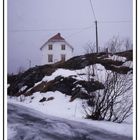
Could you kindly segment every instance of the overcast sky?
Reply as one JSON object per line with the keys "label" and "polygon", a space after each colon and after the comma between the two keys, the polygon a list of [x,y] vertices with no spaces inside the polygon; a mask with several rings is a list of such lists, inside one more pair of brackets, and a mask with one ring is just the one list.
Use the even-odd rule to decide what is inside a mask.
{"label": "overcast sky", "polygon": [[[25,68],[29,67],[29,60],[31,60],[32,66],[40,64],[41,60],[41,53],[39,48],[43,44],[51,37],[57,33],[60,32],[63,37],[74,47],[74,54],[77,55],[84,53],[84,48],[88,42],[95,42],[95,29],[94,18],[90,4],[90,0],[8,0],[8,72],[10,73],[14,72],[15,74],[18,70],[20,66]],[[133,12],[132,7],[133,0],[92,0],[93,5],[96,18],[98,22],[99,46],[102,47],[110,39],[114,36],[118,36],[121,38],[133,38],[132,32],[132,18]]]}

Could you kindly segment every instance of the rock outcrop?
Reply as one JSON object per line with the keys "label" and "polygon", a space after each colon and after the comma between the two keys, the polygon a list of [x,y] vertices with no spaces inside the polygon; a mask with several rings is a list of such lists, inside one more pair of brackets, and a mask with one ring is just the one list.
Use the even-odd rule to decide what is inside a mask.
{"label": "rock outcrop", "polygon": [[[71,101],[72,101],[76,98],[88,99],[91,96],[87,93],[93,92],[100,89],[103,89],[104,87],[103,83],[93,79],[89,81],[81,80],[76,79],[76,75],[74,75],[66,77],[60,76],[56,76],[53,80],[47,81],[42,81],[43,77],[52,75],[56,70],[60,68],[72,70],[77,70],[82,69],[88,66],[96,64],[100,64],[105,67],[106,70],[108,70],[116,72],[122,74],[127,74],[130,70],[132,73],[132,68],[128,66],[123,65],[124,63],[128,61],[132,61],[133,56],[132,55],[133,51],[131,49],[130,51],[122,52],[114,54],[99,53],[95,53],[78,56],[72,58],[65,62],[60,62],[53,64],[49,65],[37,66],[29,69],[23,73],[22,73],[15,75],[9,75],[8,78],[8,84],[10,85],[8,88],[8,95],[13,96],[19,96],[22,94],[26,95],[24,96],[29,96],[36,92],[40,92],[44,93],[48,91],[59,91],[67,95],[71,95]],[[112,56],[115,56],[121,57],[126,59],[122,61],[117,59],[112,59]]]}

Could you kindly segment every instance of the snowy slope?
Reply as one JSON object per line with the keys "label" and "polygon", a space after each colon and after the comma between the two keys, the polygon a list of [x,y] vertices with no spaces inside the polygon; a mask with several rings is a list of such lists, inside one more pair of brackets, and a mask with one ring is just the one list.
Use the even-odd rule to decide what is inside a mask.
{"label": "snowy slope", "polygon": [[[33,92],[33,94],[29,94],[28,96],[23,96],[25,95],[24,91],[29,86],[25,85],[24,85],[20,87],[18,92],[24,93],[18,97],[14,96],[8,96],[8,103],[14,103],[20,105],[22,105],[41,112],[47,115],[51,115],[71,120],[82,122],[88,124],[89,124],[98,128],[101,128],[108,131],[127,136],[132,136],[132,130],[133,126],[132,119],[132,115],[123,122],[124,123],[119,124],[111,122],[101,121],[97,121],[89,120],[85,119],[86,115],[83,105],[87,104],[87,103],[86,99],[75,98],[72,102],[71,99],[72,95],[70,96],[57,90],[53,91],[48,91],[44,92],[38,91]],[[41,78],[41,80],[33,84],[33,87],[31,87],[25,92],[29,92],[34,88],[40,84],[44,82],[46,83],[50,82],[54,80],[58,77],[69,78],[73,78],[76,82],[74,82],[74,85],[77,81],[83,81],[87,82],[91,80],[91,82],[96,81],[103,83],[105,83],[105,79],[107,78],[107,74],[111,74],[111,70],[106,70],[106,65],[108,68],[108,63],[106,64],[107,63],[99,64],[101,63],[97,63],[95,64],[86,66],[83,68],[79,69],[79,68],[75,70],[62,68],[56,68],[52,73]],[[116,68],[114,69],[120,70],[122,66],[133,69],[133,62],[131,61],[127,61],[126,57],[123,57],[115,55],[110,55],[109,57],[104,59],[105,60],[122,62],[117,65],[112,64],[111,67]],[[133,96],[132,92],[132,88],[125,93],[125,95],[129,96],[129,98],[131,102]],[[81,85],[77,84],[72,90],[71,88],[72,92],[76,88],[78,87],[86,93],[87,91]],[[15,132],[12,126],[9,126],[9,135],[15,135]],[[129,74],[120,74],[121,77],[132,77],[132,72],[126,72]],[[40,102],[40,101],[45,98],[46,99],[44,102]],[[123,105],[125,105],[126,100],[123,100]],[[97,90],[96,88],[96,91],[101,91],[103,94],[102,90]],[[92,69],[92,68],[94,68],[94,75]],[[82,58],[83,61],[87,58]],[[31,83],[31,79],[35,77],[31,77],[30,80]],[[10,84],[8,84],[8,89],[10,86]],[[22,84],[22,80],[20,84]],[[26,77],[29,78],[29,76]]]}
{"label": "snowy slope", "polygon": [[[61,118],[65,118],[71,120],[77,121],[79,122],[83,122],[87,124],[93,125],[95,127],[104,129],[108,131],[123,135],[128,136],[132,136],[132,118],[130,118],[125,122],[121,124],[111,122],[101,121],[96,121],[84,119],[85,117],[85,113],[82,107],[82,100],[78,99],[74,100],[73,102],[69,102],[70,98],[69,96],[65,96],[65,95],[57,91],[55,92],[39,93],[35,93],[34,95],[27,97],[20,97],[23,98],[22,99],[14,97],[8,97],[8,102],[11,103],[22,105],[30,108],[41,112],[47,115],[49,114],[50,115],[56,116]],[[54,97],[54,99],[50,101],[48,101],[41,103],[38,101],[43,98],[41,97],[47,97],[45,98]],[[13,133],[14,135],[14,130],[12,129],[13,130],[9,133]]]}
{"label": "snowy slope", "polygon": [[[8,97],[8,101],[11,102],[18,102],[34,108],[45,112],[48,114],[69,118],[73,117],[86,118],[85,113],[82,106],[82,103],[84,103],[84,100],[78,99],[76,99],[72,102],[70,102],[70,97],[72,96],[65,95],[58,91],[54,91],[56,92],[49,92],[43,93],[37,92],[30,96],[25,97],[27,96],[22,95],[18,97],[11,97],[13,96]],[[74,76],[75,79],[79,80],[83,80],[88,81],[88,75],[87,75],[89,67],[85,67],[84,69],[78,70],[74,70],[58,69],[53,73],[49,76],[45,76],[42,80],[42,81],[46,81],[48,82],[54,79],[58,76],[68,77],[69,76]],[[100,64],[95,64],[94,66],[96,75],[100,75],[98,77],[94,76],[91,77],[99,81],[103,82],[103,79],[105,79],[106,73],[104,66],[103,66]],[[42,103],[38,102],[44,97],[48,99],[50,97],[54,97],[54,99],[50,101],[46,101]],[[20,91],[22,91],[27,87],[25,86],[20,89]],[[34,85],[36,86],[41,82],[37,83]]]}
{"label": "snowy slope", "polygon": [[[8,101],[14,103],[16,103],[24,105],[28,107],[28,106],[34,109],[36,109],[47,114],[53,115],[56,116],[68,118],[72,118],[76,117],[77,118],[81,118],[85,117],[83,108],[82,107],[82,100],[78,99],[74,100],[73,102],[69,102],[70,100],[70,96],[67,95],[67,96],[58,91],[54,92],[40,93],[39,92],[35,93],[31,96],[23,97],[25,96],[19,97],[8,97]],[[54,99],[49,101],[42,102],[38,102],[44,97],[46,97],[48,99],[50,97],[54,97]]]}

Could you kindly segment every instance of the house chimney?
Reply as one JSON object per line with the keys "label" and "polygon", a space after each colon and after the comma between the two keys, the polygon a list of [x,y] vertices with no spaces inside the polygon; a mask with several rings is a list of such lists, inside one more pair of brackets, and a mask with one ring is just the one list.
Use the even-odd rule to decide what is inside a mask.
{"label": "house chimney", "polygon": [[59,34],[58,32],[58,36],[61,36],[60,32]]}

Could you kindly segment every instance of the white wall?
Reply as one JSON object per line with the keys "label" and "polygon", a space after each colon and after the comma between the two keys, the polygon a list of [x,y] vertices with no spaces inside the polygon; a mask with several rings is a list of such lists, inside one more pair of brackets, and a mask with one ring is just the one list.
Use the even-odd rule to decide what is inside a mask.
{"label": "white wall", "polygon": [[[41,51],[42,53],[42,57],[41,64],[43,64],[41,65],[54,63],[61,60],[61,54],[65,54],[66,56],[66,60],[67,60],[73,56],[73,54],[72,50],[68,45],[67,43],[63,42],[52,42],[52,43],[50,42],[48,43],[43,47]],[[53,56],[53,62],[48,62],[48,54],[52,54]],[[48,45],[51,44],[53,45],[53,49],[52,50],[48,50]],[[61,50],[61,45],[64,44],[65,44],[65,50]]]}

